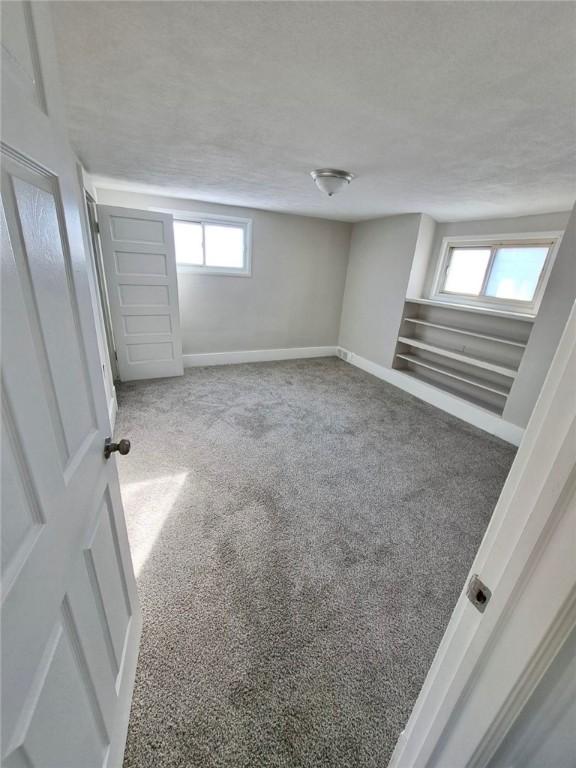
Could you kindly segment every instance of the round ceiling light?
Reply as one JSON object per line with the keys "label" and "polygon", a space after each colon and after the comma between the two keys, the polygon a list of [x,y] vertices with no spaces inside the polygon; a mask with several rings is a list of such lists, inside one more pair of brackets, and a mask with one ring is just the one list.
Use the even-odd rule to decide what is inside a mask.
{"label": "round ceiling light", "polygon": [[319,189],[330,197],[338,192],[352,181],[354,174],[346,171],[327,168],[315,170],[311,172],[311,176]]}

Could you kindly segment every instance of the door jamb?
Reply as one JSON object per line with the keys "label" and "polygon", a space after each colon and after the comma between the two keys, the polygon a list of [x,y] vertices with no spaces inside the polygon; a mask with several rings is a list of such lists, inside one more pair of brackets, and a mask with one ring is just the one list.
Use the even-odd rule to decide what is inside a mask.
{"label": "door jamb", "polygon": [[106,281],[103,266],[98,226],[97,209],[96,201],[88,190],[84,189],[86,215],[90,236],[90,255],[93,263],[98,289],[98,297],[100,305],[111,372],[114,382],[118,381],[116,348],[112,326]]}

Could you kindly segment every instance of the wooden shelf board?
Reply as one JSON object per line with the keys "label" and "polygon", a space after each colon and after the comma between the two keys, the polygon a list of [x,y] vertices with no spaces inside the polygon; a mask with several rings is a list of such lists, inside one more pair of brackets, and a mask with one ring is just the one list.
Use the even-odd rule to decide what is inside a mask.
{"label": "wooden shelf board", "polygon": [[493,309],[446,302],[428,299],[417,299],[407,298],[405,303],[418,304],[428,306],[439,309],[444,309],[467,312],[492,317],[499,317],[512,320],[516,320],[533,324],[535,320],[535,316],[523,313],[518,313]]}
{"label": "wooden shelf board", "polygon": [[504,390],[499,389],[495,386],[466,377],[459,372],[452,369],[446,369],[438,365],[423,360],[412,355],[397,354],[396,357],[415,365],[420,366],[453,379],[495,394],[505,398],[508,396],[509,392]]}
{"label": "wooden shelf board", "polygon": [[398,342],[412,347],[419,348],[437,355],[481,368],[513,379],[517,377],[517,371],[513,369],[497,364],[486,361],[479,358],[473,357],[427,343],[410,337],[400,336]]}
{"label": "wooden shelf board", "polygon": [[435,387],[453,396],[471,403],[475,406],[488,412],[500,416],[502,415],[503,409],[486,402],[465,394],[456,391],[448,385],[444,386],[435,382],[434,383],[419,375],[416,372],[408,370],[402,370],[402,373],[426,384],[432,387]]}
{"label": "wooden shelf board", "polygon": [[516,341],[508,339],[502,337],[494,336],[444,325],[421,320],[417,318],[411,318],[405,317],[404,321],[432,328],[456,333],[470,336],[481,339],[510,345],[524,349],[526,347],[526,343]]}

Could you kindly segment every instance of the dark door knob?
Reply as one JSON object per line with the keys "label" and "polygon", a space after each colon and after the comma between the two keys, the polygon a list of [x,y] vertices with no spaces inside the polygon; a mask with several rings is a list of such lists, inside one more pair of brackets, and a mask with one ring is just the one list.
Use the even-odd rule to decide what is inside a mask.
{"label": "dark door knob", "polygon": [[112,442],[112,440],[110,437],[105,439],[104,456],[107,459],[109,459],[111,454],[117,451],[122,455],[126,455],[129,453],[131,446],[129,439],[122,439],[117,443]]}

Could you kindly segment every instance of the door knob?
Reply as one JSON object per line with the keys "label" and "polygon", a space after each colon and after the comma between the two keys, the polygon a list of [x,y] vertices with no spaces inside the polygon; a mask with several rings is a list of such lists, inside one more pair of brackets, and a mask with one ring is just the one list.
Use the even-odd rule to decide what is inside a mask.
{"label": "door knob", "polygon": [[112,453],[117,451],[122,455],[126,455],[130,452],[131,444],[128,439],[122,439],[117,443],[112,442],[112,438],[110,437],[105,439],[104,454],[105,459],[109,459]]}

